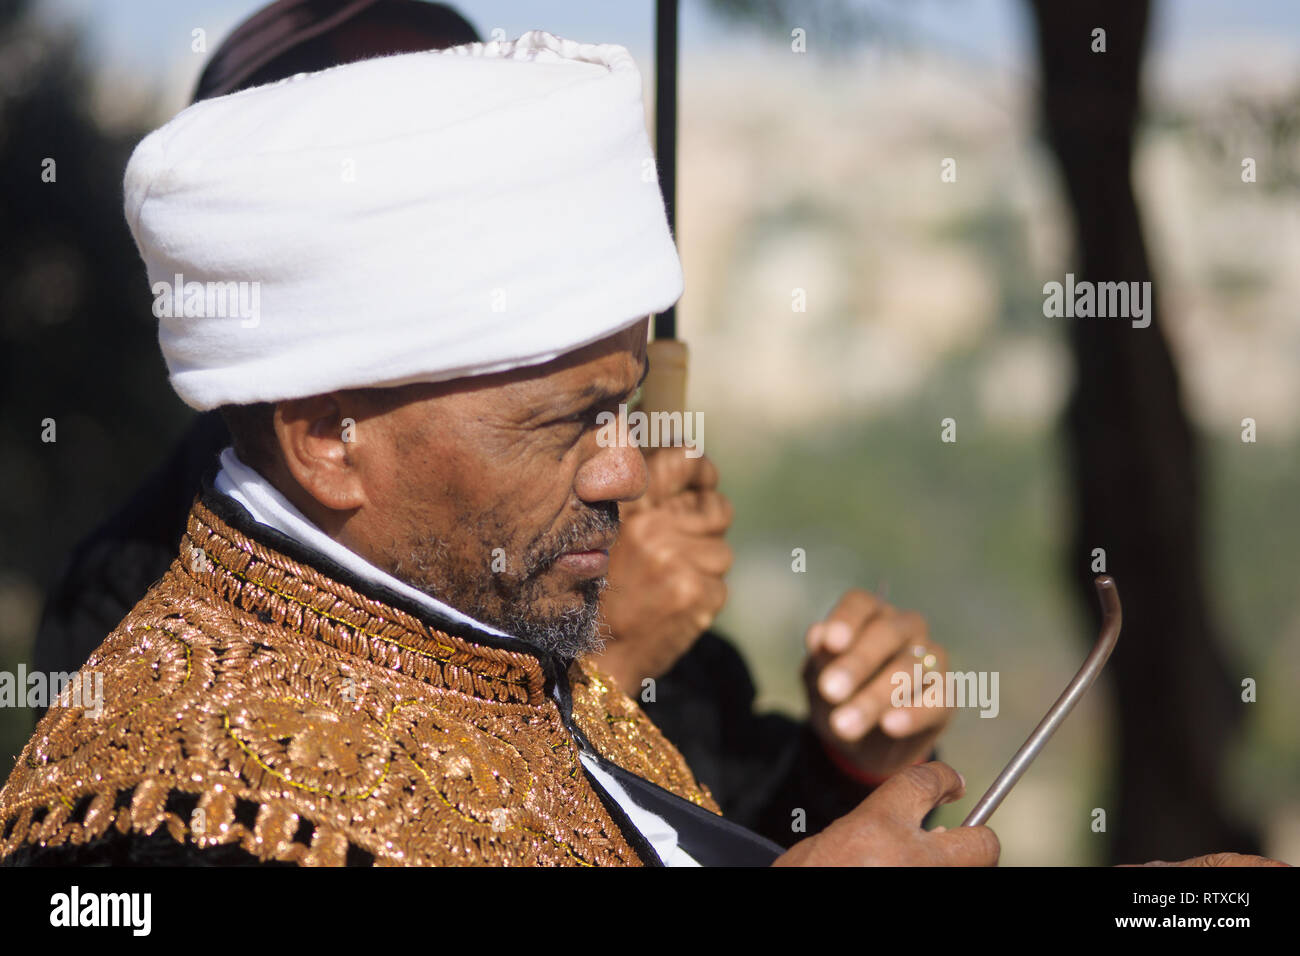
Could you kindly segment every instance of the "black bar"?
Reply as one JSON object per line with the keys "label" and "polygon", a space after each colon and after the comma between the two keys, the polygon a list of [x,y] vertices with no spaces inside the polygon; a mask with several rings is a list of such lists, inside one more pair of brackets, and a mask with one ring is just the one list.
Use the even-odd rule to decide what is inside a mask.
{"label": "black bar", "polygon": [[[676,236],[675,206],[676,202],[678,39],[678,18],[679,0],[656,0],[656,55],[655,142],[660,187],[665,201],[669,226],[675,240]],[[659,340],[676,338],[675,305],[656,316],[654,320],[654,337]]]}
{"label": "black bar", "polygon": [[[372,936],[385,930],[383,914],[396,896],[418,893],[454,900],[454,921],[472,929],[498,926],[517,915],[517,899],[551,897],[558,917],[579,916],[587,927],[623,939],[628,931],[626,908],[599,903],[611,893],[670,896],[673,916],[716,928],[722,938],[748,940],[782,925],[813,933],[812,918],[843,927],[848,941],[913,940],[937,934],[958,944],[983,940],[999,949],[1064,950],[1064,940],[1125,939],[1143,949],[1174,948],[1192,936],[1209,939],[1219,951],[1295,937],[1295,870],[1233,867],[1100,869],[1070,867],[978,870],[914,868],[865,870],[838,880],[796,870],[730,869],[722,879],[744,909],[722,905],[716,891],[720,878],[706,868],[603,875],[590,869],[432,869],[417,873],[362,868],[306,870],[255,867],[147,869],[96,867],[81,869],[0,869],[0,912],[10,936],[67,943],[135,942],[135,930],[119,917],[117,925],[89,927],[84,901],[91,894],[149,893],[149,936],[176,952],[195,951],[195,933],[242,934],[249,941],[231,951],[238,956],[268,942],[337,944],[345,923]],[[347,900],[346,920],[322,904],[322,900]],[[813,900],[823,917],[790,906],[790,900]],[[228,900],[228,905],[205,911],[195,901]],[[130,911],[143,916],[144,897],[139,897]],[[1190,927],[1188,921],[1208,919],[1211,926]],[[444,916],[445,907],[430,907],[435,916]]]}

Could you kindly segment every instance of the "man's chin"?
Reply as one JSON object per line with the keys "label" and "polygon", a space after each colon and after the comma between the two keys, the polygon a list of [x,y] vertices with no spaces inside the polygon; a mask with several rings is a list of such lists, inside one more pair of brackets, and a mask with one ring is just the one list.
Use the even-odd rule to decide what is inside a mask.
{"label": "man's chin", "polygon": [[552,566],[522,581],[508,582],[500,578],[492,590],[450,586],[436,587],[424,582],[414,586],[479,621],[559,657],[570,658],[597,651],[603,647],[599,623],[599,595],[608,582],[603,575],[578,579],[565,570]]}
{"label": "man's chin", "polygon": [[568,590],[565,594],[541,600],[535,599],[522,609],[522,614],[504,622],[502,629],[534,646],[567,659],[602,650],[604,645],[599,626],[599,595],[605,584],[605,579],[601,577],[586,580],[577,588]]}

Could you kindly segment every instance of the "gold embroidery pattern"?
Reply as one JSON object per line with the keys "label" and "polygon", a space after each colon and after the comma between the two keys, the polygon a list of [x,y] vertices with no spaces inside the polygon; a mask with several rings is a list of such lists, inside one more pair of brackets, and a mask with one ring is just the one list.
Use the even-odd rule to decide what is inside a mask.
{"label": "gold embroidery pattern", "polygon": [[697,781],[683,757],[652,723],[642,709],[618,687],[612,678],[599,672],[588,660],[576,661],[570,670],[574,720],[603,757],[675,794],[716,813],[722,813],[707,787]]}
{"label": "gold embroidery pattern", "polygon": [[[87,661],[86,668],[104,673],[104,702],[99,717],[77,707],[54,707],[41,721],[0,794],[0,859],[25,846],[79,845],[117,834],[164,832],[200,847],[236,844],[260,859],[331,866],[358,859],[378,865],[636,865],[640,862],[583,774],[538,660],[525,653],[475,644],[433,629],[399,609],[374,600],[237,532],[196,502],[178,560]],[[632,729],[591,735],[605,756],[713,809],[680,757],[642,715]],[[610,715],[626,715],[605,687]]]}

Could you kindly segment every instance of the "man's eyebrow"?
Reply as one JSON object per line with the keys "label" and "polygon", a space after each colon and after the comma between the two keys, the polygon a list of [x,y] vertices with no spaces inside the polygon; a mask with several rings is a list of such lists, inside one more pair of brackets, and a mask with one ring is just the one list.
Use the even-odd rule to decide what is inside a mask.
{"label": "man's eyebrow", "polygon": [[[621,397],[628,393],[620,391],[615,392],[600,385],[593,384],[584,387],[576,396],[577,400],[584,401],[590,400],[594,403],[605,402]],[[632,391],[633,393],[642,386],[648,375],[650,365],[648,357],[643,363],[642,373]]]}

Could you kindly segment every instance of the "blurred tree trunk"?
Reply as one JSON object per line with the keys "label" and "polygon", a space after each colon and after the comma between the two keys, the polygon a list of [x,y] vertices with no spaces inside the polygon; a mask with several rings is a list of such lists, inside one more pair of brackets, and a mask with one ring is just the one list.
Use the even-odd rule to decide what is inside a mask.
{"label": "blurred tree trunk", "polygon": [[[1109,668],[1118,697],[1119,776],[1113,798],[1105,800],[1112,862],[1169,861],[1217,850],[1257,852],[1257,838],[1230,820],[1221,800],[1221,774],[1230,737],[1242,714],[1237,676],[1226,667],[1206,590],[1201,548],[1200,477],[1194,436],[1181,403],[1178,375],[1162,329],[1164,316],[1154,307],[1151,326],[1137,329],[1121,318],[1068,319],[1077,380],[1066,414],[1071,477],[1077,509],[1069,568],[1079,594],[1096,618],[1090,553],[1103,547],[1124,602],[1124,631]],[[1150,10],[1150,0],[1098,0],[1085,4],[1048,0],[1029,0],[1036,20],[1042,76],[1042,118],[1074,211],[1078,281],[1146,281],[1152,278],[1130,176],[1141,67]],[[1094,28],[1106,29],[1106,52],[1092,52]]]}

